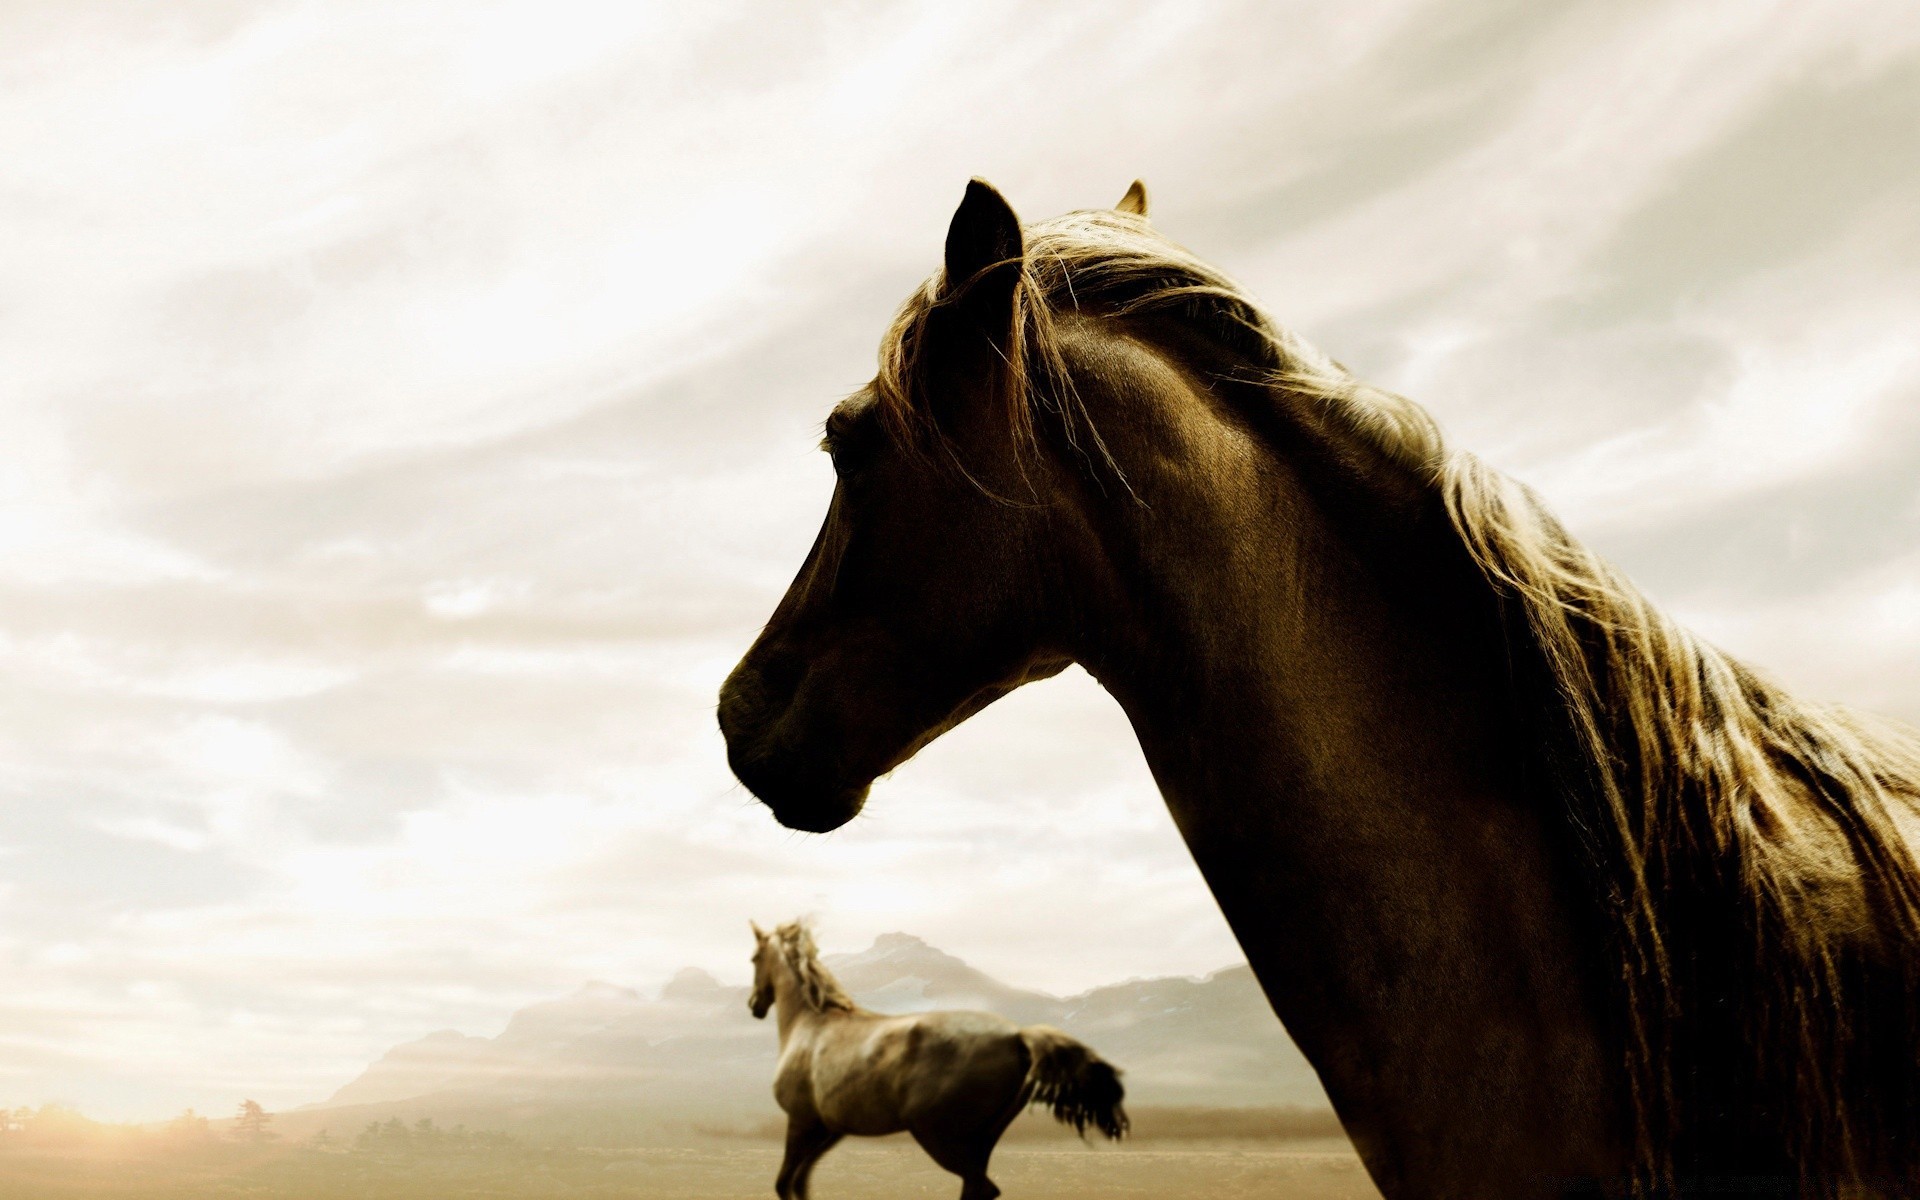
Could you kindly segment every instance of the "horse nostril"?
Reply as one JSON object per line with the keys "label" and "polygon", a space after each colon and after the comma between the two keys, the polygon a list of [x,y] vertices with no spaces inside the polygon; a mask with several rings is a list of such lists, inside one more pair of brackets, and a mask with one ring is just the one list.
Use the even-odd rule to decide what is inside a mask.
{"label": "horse nostril", "polygon": [[806,674],[805,659],[791,653],[767,652],[756,646],[741,662],[723,683],[719,693],[718,720],[723,733],[729,740],[750,735],[792,702]]}
{"label": "horse nostril", "polygon": [[737,682],[739,671],[737,670],[723,682],[718,695],[717,720],[724,737],[730,742],[740,733],[742,711],[742,694]]}
{"label": "horse nostril", "polygon": [[800,655],[787,652],[766,653],[756,665],[759,686],[763,696],[789,698],[797,691],[806,673],[805,661]]}
{"label": "horse nostril", "polygon": [[765,686],[757,670],[743,662],[727,679],[720,689],[717,716],[723,735],[731,742],[750,733],[754,728],[764,723],[767,707]]}

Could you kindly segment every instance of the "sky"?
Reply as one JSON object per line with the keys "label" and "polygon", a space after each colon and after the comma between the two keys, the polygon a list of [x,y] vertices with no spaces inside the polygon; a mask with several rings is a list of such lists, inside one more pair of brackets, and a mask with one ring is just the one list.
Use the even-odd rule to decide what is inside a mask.
{"label": "sky", "polygon": [[744,983],[748,924],[813,913],[830,952],[906,929],[1014,984],[1065,993],[1130,977],[1208,972],[1239,958],[1113,703],[1079,671],[1008,697],[878,784],[865,818],[824,838],[785,832],[728,775],[713,697],[810,546],[833,482],[815,441],[830,406],[865,381],[892,309],[937,265],[944,228],[969,176],[986,176],[1029,218],[1114,203],[1137,175],[1152,189],[1156,226],[1236,277],[1275,314],[1370,381],[1421,400],[1461,445],[1538,487],[1567,521],[1700,632],[1805,691],[1920,720],[1920,26],[1908,0],[1808,3],[1485,0],[659,4],[497,0],[181,0],[161,5],[0,0],[0,1105],[64,1102],[113,1120],[320,1100],[389,1046],[444,1027],[491,1036],[516,1008],[600,979],[649,990],[689,964]]}

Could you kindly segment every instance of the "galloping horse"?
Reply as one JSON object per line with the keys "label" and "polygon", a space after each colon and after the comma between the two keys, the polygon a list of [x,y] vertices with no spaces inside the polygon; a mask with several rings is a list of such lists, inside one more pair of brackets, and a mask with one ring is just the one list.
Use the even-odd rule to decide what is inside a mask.
{"label": "galloping horse", "polygon": [[1001,1193],[985,1174],[992,1151],[1007,1127],[1030,1103],[1046,1103],[1057,1118],[1083,1134],[1090,1124],[1109,1138],[1120,1139],[1127,1129],[1119,1072],[1082,1044],[1045,1025],[1022,1028],[992,1013],[948,1011],[892,1016],[860,1010],[819,960],[812,936],[801,922],[788,922],[768,934],[753,925],[755,979],[749,1007],[757,1019],[776,1009],[781,1052],[774,1088],[776,1099],[789,1118],[785,1156],[775,1184],[780,1200],[807,1200],[811,1170],[822,1155],[846,1135],[879,1136],[908,1131],[939,1165],[962,1178],[961,1200],[992,1200]]}
{"label": "galloping horse", "polygon": [[1375,1181],[1388,1197],[1484,1199],[1553,1193],[1920,1194],[1920,871],[1920,739],[1903,728],[1804,700],[1689,634],[1556,522],[1528,490],[1444,444],[1430,417],[1407,400],[1368,386],[1276,324],[1231,280],[1155,233],[1138,184],[1116,210],[1078,212],[1022,228],[1005,199],[976,179],[952,219],[942,269],[909,299],[883,341],[879,375],[828,417],[825,442],[840,480],[816,544],[767,626],[723,688],[719,716],[736,774],[790,828],[830,831],[859,812],[873,780],[1006,692],[1078,662],[1122,704],[1185,840],[1278,1014],[1315,1067]]}

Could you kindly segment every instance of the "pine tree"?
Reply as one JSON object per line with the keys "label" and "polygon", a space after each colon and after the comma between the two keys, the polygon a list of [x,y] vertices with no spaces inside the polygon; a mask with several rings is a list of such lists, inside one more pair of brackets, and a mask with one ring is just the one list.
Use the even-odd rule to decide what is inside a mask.
{"label": "pine tree", "polygon": [[272,1114],[266,1112],[259,1103],[251,1099],[242,1101],[233,1129],[233,1136],[237,1139],[254,1143],[261,1143],[278,1136],[267,1130],[266,1126],[272,1121]]}

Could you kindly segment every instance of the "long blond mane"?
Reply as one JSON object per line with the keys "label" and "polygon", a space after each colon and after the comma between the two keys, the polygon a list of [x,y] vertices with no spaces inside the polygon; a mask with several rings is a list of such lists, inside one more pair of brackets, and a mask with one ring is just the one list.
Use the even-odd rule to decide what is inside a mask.
{"label": "long blond mane", "polygon": [[[1677,625],[1624,576],[1564,530],[1530,491],[1466,453],[1449,451],[1432,419],[1413,402],[1363,384],[1317,350],[1277,325],[1235,284],[1128,213],[1094,210],[1028,225],[1004,380],[1009,417],[1027,437],[1051,413],[1079,452],[1117,472],[1069,379],[1056,320],[1069,311],[1119,317],[1152,313],[1196,324],[1232,356],[1238,377],[1266,382],[1277,403],[1311,403],[1435,491],[1505,614],[1507,639],[1538,676],[1547,785],[1582,850],[1615,952],[1642,1166],[1652,1180],[1668,1177],[1677,1146],[1699,1138],[1700,1102],[1728,1098],[1697,1076],[1705,1041],[1747,1048],[1752,1095],[1731,1097],[1766,1117],[1807,1178],[1855,1177],[1896,1155],[1900,1139],[1920,1134],[1912,1059],[1920,952],[1920,874],[1903,830],[1920,829],[1920,741],[1911,730],[1799,698]],[[924,407],[926,322],[956,291],[937,274],[905,304],[883,344],[875,401],[898,436],[919,443],[938,436]]]}
{"label": "long blond mane", "polygon": [[854,1002],[820,960],[818,949],[810,929],[803,921],[796,920],[780,925],[769,935],[782,959],[795,979],[802,1003],[813,1012],[857,1010]]}

